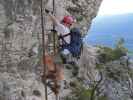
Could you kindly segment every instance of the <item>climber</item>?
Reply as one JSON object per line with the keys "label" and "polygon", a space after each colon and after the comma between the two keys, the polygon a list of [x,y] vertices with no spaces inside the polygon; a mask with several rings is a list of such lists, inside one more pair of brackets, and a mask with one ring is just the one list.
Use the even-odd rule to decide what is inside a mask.
{"label": "climber", "polygon": [[[51,80],[49,84],[48,84],[52,91],[56,94],[58,94],[60,87],[60,83],[63,79],[64,81],[64,70],[62,65],[63,64],[59,62],[62,60],[63,60],[63,63],[68,63],[68,61],[66,60],[69,54],[70,55],[76,56],[74,55],[79,52],[73,50],[78,50],[74,47],[78,45],[74,45],[75,41],[80,41],[78,40],[77,39],[77,32],[79,37],[80,35],[80,30],[77,28],[72,28],[71,32],[70,29],[70,28],[75,21],[75,19],[73,17],[69,16],[64,16],[63,20],[61,22],[54,17],[56,16],[54,16],[49,12],[51,11],[45,10],[46,14],[47,12],[53,22],[55,26],[55,30],[58,32],[56,32],[58,35],[59,39],[59,43],[60,49],[59,47],[59,52],[56,56],[55,58],[55,55],[53,55],[45,54],[45,60],[47,67],[48,65],[47,69],[47,73],[46,77]],[[61,60],[56,60],[59,59],[62,58]],[[55,65],[56,63],[56,67]]]}
{"label": "climber", "polygon": [[77,21],[76,20],[74,17],[70,16],[64,16],[63,20],[60,23],[60,21],[56,19],[56,17],[51,14],[49,10],[46,9],[45,12],[48,13],[55,26],[55,30],[57,31],[59,38],[61,56],[63,60],[63,63],[67,63],[66,58],[67,60],[67,58],[70,53],[73,57],[77,57],[79,54],[79,50],[80,52],[79,48],[81,43],[79,42],[81,42],[81,38],[80,29],[78,28],[73,28],[70,32],[70,29],[72,25],[73,24]]}
{"label": "climber", "polygon": [[[62,45],[60,45],[61,52],[63,50],[67,50],[66,49],[70,52],[72,57],[79,59],[81,54],[83,44],[82,37],[81,33],[80,28],[76,27],[78,26],[73,26],[73,28],[71,28],[70,33],[64,35],[60,35],[59,38],[59,40],[62,40]],[[70,36],[70,43],[68,44],[65,39],[67,37]],[[74,61],[69,61],[69,63],[72,62]],[[73,21],[76,22],[76,21],[77,20]]]}
{"label": "climber", "polygon": [[[64,16],[63,20],[60,22],[59,19],[58,21],[56,17],[51,14],[49,10],[46,9],[45,11],[48,15],[49,14],[50,17],[55,26],[55,30],[56,30],[59,37],[66,35],[70,33],[70,28],[71,26],[74,22],[74,18],[71,16]],[[63,62],[66,63],[65,60],[67,56],[71,53],[67,48],[63,48],[61,47],[65,45],[63,44],[65,44],[69,45],[71,41],[71,39],[70,35],[66,36],[65,36],[63,40],[61,39],[59,39],[59,44],[61,48],[60,47],[60,52],[62,59],[63,57]]]}
{"label": "climber", "polygon": [[[73,27],[70,32],[69,34],[71,37],[71,41],[69,45],[70,46],[63,47],[65,48],[69,48],[67,49],[71,52],[72,56],[78,59],[79,59],[81,54],[83,43],[81,33],[80,28],[76,27]],[[63,38],[62,37],[62,39],[63,39]]]}

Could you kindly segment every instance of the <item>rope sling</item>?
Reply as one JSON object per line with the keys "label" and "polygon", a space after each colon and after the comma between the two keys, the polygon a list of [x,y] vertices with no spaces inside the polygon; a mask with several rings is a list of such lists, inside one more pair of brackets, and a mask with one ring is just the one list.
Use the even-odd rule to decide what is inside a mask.
{"label": "rope sling", "polygon": [[[41,22],[42,36],[42,45],[43,51],[43,55],[45,55],[45,51],[46,53],[45,48],[45,31],[44,33],[45,29],[45,24],[44,26],[45,20],[43,14],[43,9],[44,11],[43,6],[45,8],[43,4],[43,0],[41,0],[40,4],[41,2],[40,6],[41,16]],[[43,62],[44,74],[43,72],[44,76],[43,74],[44,81],[43,79],[45,90],[45,100],[48,100],[47,89],[47,85],[46,74],[47,68],[45,60],[46,62],[45,57],[45,56],[42,58],[44,59]]]}
{"label": "rope sling", "polygon": [[[55,35],[57,34],[54,33],[55,31],[53,33],[53,50],[54,48],[53,53],[54,51],[54,57],[56,54],[56,36]],[[53,0],[53,14],[55,17],[55,0]],[[59,96],[58,98],[58,93],[55,93],[55,96],[56,100],[58,100]],[[54,82],[55,86],[59,86],[58,85],[57,81]],[[56,72],[57,69],[56,64],[54,64],[55,70]],[[55,27],[53,23],[53,30],[55,30]]]}

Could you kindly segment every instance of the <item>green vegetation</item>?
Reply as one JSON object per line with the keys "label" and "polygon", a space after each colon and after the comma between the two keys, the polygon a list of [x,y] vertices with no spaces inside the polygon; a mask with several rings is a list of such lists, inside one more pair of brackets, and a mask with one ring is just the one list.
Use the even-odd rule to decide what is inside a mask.
{"label": "green vegetation", "polygon": [[124,46],[124,41],[122,38],[118,40],[116,44],[115,48],[111,48],[107,47],[97,46],[101,49],[98,51],[100,53],[99,58],[99,59],[101,63],[106,63],[107,62],[116,60],[123,56],[126,56],[128,51]]}
{"label": "green vegetation", "polygon": [[133,56],[133,51],[128,51],[128,55],[131,56]]}
{"label": "green vegetation", "polygon": [[106,96],[100,96],[99,95],[98,100],[108,100]]}
{"label": "green vegetation", "polygon": [[76,19],[79,23],[80,22],[83,20],[83,16],[77,16]]}
{"label": "green vegetation", "polygon": [[77,77],[79,73],[79,68],[77,64],[69,64],[71,65],[67,65],[65,66],[67,70],[71,70],[72,74],[72,77],[78,78]]}
{"label": "green vegetation", "polygon": [[105,72],[106,72],[107,76],[112,79],[118,82],[119,82],[121,76],[123,76],[123,74],[125,70],[125,69],[123,70],[122,68],[114,67],[116,66],[112,67],[114,66],[110,67],[106,67],[106,66],[105,64],[112,61],[118,60],[122,57],[127,55],[128,51],[124,46],[124,39],[123,38],[119,39],[116,43],[116,44],[115,48],[111,48],[107,47],[97,46],[100,48],[98,52],[99,54],[98,58],[100,62],[101,63],[96,64],[96,69],[100,70],[99,71],[101,70]]}
{"label": "green vegetation", "polygon": [[96,69],[101,70],[104,68],[104,64],[100,63],[99,63],[97,64],[96,65]]}
{"label": "green vegetation", "polygon": [[[113,80],[117,82],[119,82],[124,79],[129,78],[124,74],[128,72],[131,77],[133,76],[133,71],[128,71],[128,70],[125,66],[125,68],[122,67],[126,65],[124,65],[114,66],[106,66],[107,63],[113,61],[118,60],[122,57],[127,55],[128,50],[124,47],[124,41],[123,39],[119,39],[116,44],[115,48],[111,48],[107,47],[97,46],[100,48],[98,52],[99,54],[99,61],[101,61],[96,64],[96,69],[98,69],[101,77],[102,78],[98,81],[92,81],[88,84],[87,82],[87,86],[85,85],[83,80],[81,78],[80,82],[77,77],[77,80],[79,81],[74,81],[70,83],[70,88],[72,91],[70,95],[64,98],[64,100],[108,100],[108,99],[100,89],[102,86],[102,84],[101,84],[103,81],[104,80],[102,75],[104,74],[105,75],[106,73],[106,77]],[[73,76],[77,76],[78,72],[78,67],[74,66],[73,68],[72,71],[77,74],[73,74]]]}
{"label": "green vegetation", "polygon": [[70,84],[74,84],[70,86],[74,86],[70,89],[72,89],[72,94],[71,92],[72,95],[68,97],[69,96],[65,97],[65,99],[63,100],[91,100],[89,99],[91,95],[91,89],[86,89],[83,85],[83,84],[79,82],[75,82]]}
{"label": "green vegetation", "polygon": [[73,65],[73,68],[72,73],[73,77],[76,77],[78,75],[79,71],[79,67],[77,65]]}
{"label": "green vegetation", "polygon": [[96,94],[98,87],[98,86],[101,81],[93,83],[91,87],[87,88],[87,87],[82,84],[84,83],[77,81],[79,82],[75,81],[73,82],[70,83],[70,84],[72,92],[70,96],[65,97],[64,100],[107,100],[106,96],[102,96],[98,95],[101,93],[97,94]]}

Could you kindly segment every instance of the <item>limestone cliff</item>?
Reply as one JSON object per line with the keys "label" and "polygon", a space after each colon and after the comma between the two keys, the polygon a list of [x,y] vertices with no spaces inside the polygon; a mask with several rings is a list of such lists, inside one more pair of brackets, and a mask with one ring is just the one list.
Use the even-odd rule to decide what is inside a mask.
{"label": "limestone cliff", "polygon": [[[40,12],[40,0],[0,0],[0,100],[44,100],[45,96],[44,87],[41,81],[40,77],[42,73],[41,58],[40,50],[41,48],[41,28],[40,23],[41,25]],[[78,62],[78,66],[66,66],[65,73],[66,80],[71,84],[66,84],[65,89],[61,90],[60,99],[63,100],[123,100],[133,100],[133,65],[132,60],[127,57],[129,56],[119,56],[121,49],[118,48],[115,52],[112,49],[106,48],[105,52],[101,52],[102,49],[98,47],[88,46],[84,45],[83,52]],[[91,23],[92,19],[96,16],[97,12],[102,0],[55,0],[55,15],[60,19],[65,15],[69,14],[75,16],[78,20],[78,24],[81,28],[85,34]],[[46,30],[52,29],[52,24],[47,16],[44,11],[45,18],[45,22],[46,26],[45,33],[50,33]],[[49,9],[53,10],[52,0],[44,0],[44,6]],[[52,92],[48,89],[49,100],[56,100]],[[65,95],[70,95],[66,97],[72,97],[74,98],[64,99]],[[71,82],[76,82],[76,84],[82,83],[82,85],[76,85]]]}
{"label": "limestone cliff", "polygon": [[[117,54],[115,54],[115,59],[116,60],[112,59],[113,55],[114,54],[110,52],[111,48],[106,48],[105,46],[106,49],[103,54],[98,51],[102,49],[98,47],[86,46],[83,50],[83,54],[81,55],[80,64],[78,65],[82,66],[79,71],[79,78],[82,79],[83,83],[85,86],[86,87],[92,88],[91,91],[87,91],[91,93],[92,93],[93,90],[95,90],[94,96],[93,94],[93,99],[88,99],[91,100],[132,100],[133,98],[132,94],[133,92],[133,78],[132,74],[133,70],[133,63],[132,59],[129,58],[131,57],[126,56],[122,56],[120,57],[118,53],[122,51],[118,51],[117,53],[118,48],[116,51],[114,50]],[[109,55],[107,56],[106,56],[106,52]],[[106,59],[107,61],[105,62],[104,60]],[[111,57],[111,60],[108,59],[110,59]],[[117,57],[118,55],[118,59]],[[86,56],[87,55],[89,56]],[[107,57],[107,60],[106,58]]]}
{"label": "limestone cliff", "polygon": [[[41,43],[41,29],[40,22],[41,24],[40,15],[40,1],[38,0],[0,0],[0,100],[32,100],[33,98],[36,100],[44,100],[44,88],[42,83],[40,79],[40,76],[42,72],[42,68],[40,64],[40,60],[39,47]],[[55,15],[60,19],[64,16],[62,15],[70,14],[74,16],[79,19],[78,22],[84,33],[85,32],[86,32],[91,23],[91,21],[96,15],[99,7],[102,0],[55,0]],[[52,0],[44,0],[44,5],[49,8],[52,9]],[[51,28],[52,26],[49,20],[48,16],[45,16],[46,25],[46,29],[52,29]],[[50,100],[54,100],[54,97],[53,99]]]}

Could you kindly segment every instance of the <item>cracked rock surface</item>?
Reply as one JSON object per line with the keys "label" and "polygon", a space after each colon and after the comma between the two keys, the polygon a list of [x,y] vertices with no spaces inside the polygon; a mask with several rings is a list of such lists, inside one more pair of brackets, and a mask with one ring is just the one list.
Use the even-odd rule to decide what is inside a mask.
{"label": "cracked rock surface", "polygon": [[[44,88],[42,83],[40,79],[42,72],[40,51],[41,40],[40,11],[40,4],[39,0],[0,0],[0,100],[34,100],[44,100]],[[92,19],[96,16],[97,12],[102,0],[55,0],[55,10],[57,18],[61,19],[64,15],[70,14],[74,16],[79,19],[79,24],[83,32],[86,33],[89,26],[90,26]],[[50,21],[49,20],[48,16],[45,16],[46,20],[46,29],[51,29],[52,25]],[[44,2],[45,6],[50,8],[51,10],[52,8],[52,0],[44,0]],[[48,96],[53,100],[52,96]]]}

